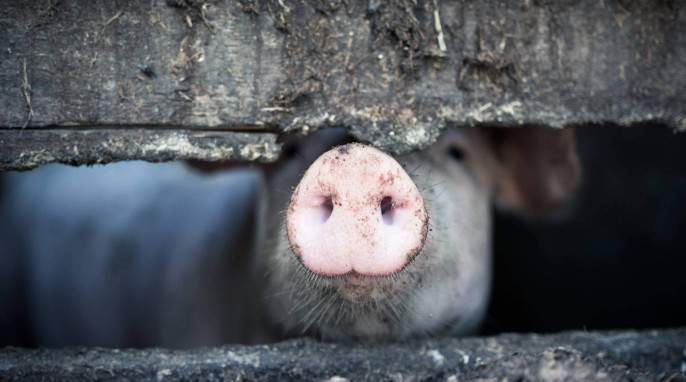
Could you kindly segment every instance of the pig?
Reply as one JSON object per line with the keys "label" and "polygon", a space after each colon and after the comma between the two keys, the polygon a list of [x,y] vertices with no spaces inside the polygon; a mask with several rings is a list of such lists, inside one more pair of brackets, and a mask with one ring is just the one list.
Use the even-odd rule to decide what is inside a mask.
{"label": "pig", "polygon": [[398,157],[355,141],[343,129],[328,129],[303,137],[285,137],[284,153],[277,164],[263,167],[197,172],[206,165],[125,163],[95,169],[46,166],[28,174],[8,174],[0,215],[3,225],[8,225],[3,246],[22,260],[17,262],[32,338],[36,343],[53,346],[78,345],[121,347],[161,346],[179,348],[228,343],[262,343],[293,336],[307,335],[335,341],[377,341],[476,333],[486,311],[491,281],[491,203],[535,216],[550,210],[574,188],[580,174],[572,130],[554,131],[537,127],[504,129],[479,127],[447,130],[432,147]]}
{"label": "pig", "polygon": [[[266,210],[267,219],[258,242],[258,262],[265,265],[264,312],[271,325],[292,336],[305,334],[336,341],[363,341],[400,340],[417,337],[473,334],[478,330],[486,312],[491,282],[491,200],[519,212],[537,216],[549,211],[575,187],[580,175],[573,130],[554,131],[542,128],[501,129],[480,127],[447,130],[434,145],[424,151],[393,157],[372,147],[354,143],[342,132],[330,132],[305,138],[269,181],[270,192]],[[332,147],[331,151],[322,152],[322,147]]]}

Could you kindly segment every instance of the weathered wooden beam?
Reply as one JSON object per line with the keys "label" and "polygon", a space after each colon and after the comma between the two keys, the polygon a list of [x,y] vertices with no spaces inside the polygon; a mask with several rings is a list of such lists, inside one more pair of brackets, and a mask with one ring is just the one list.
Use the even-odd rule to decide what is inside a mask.
{"label": "weathered wooden beam", "polygon": [[0,170],[27,170],[46,163],[56,162],[74,165],[102,164],[116,161],[137,159],[156,162],[190,159],[198,159],[208,161],[274,161],[278,156],[280,145],[276,143],[276,134],[241,133],[222,131],[198,131],[185,129],[139,128],[102,128],[81,130],[73,129],[30,129],[0,130]]}
{"label": "weathered wooden beam", "polygon": [[685,378],[686,360],[685,356],[686,328],[673,330],[598,332],[574,332],[551,335],[507,335],[479,338],[427,340],[403,344],[344,344],[322,343],[304,339],[263,346],[233,346],[185,351],[153,349],[142,350],[70,349],[31,349],[8,348],[0,350],[0,379],[5,380],[162,380],[166,381],[199,380],[237,380],[402,381],[437,380],[449,381],[494,380],[539,380],[552,381],[573,380],[634,381],[679,380]]}
{"label": "weathered wooden beam", "polygon": [[81,0],[65,2],[6,1],[0,9],[0,128],[68,125],[113,126],[168,125],[205,128],[270,127],[306,133],[325,126],[344,126],[363,140],[395,152],[404,152],[431,144],[443,127],[482,124],[514,125],[535,124],[556,127],[592,123],[630,124],[652,120],[679,129],[686,129],[686,4],[682,1],[544,1],[504,2],[496,0],[471,1],[353,0],[345,1],[249,0],[219,2],[189,0],[118,2]]}

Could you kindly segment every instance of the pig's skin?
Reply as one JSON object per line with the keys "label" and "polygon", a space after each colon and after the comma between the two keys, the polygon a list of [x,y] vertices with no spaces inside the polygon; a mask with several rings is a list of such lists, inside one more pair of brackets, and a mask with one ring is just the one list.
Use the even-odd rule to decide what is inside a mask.
{"label": "pig's skin", "polygon": [[[264,235],[266,246],[261,249],[262,262],[268,266],[265,308],[269,317],[275,318],[277,324],[293,335],[308,333],[334,340],[364,340],[397,339],[429,335],[470,333],[476,330],[484,315],[490,286],[491,265],[490,250],[491,223],[490,218],[490,187],[485,179],[477,180],[478,167],[449,157],[445,144],[439,144],[426,151],[398,157],[398,161],[408,172],[419,188],[429,216],[429,231],[423,248],[405,268],[395,274],[380,277],[344,276],[323,277],[310,272],[295,257],[288,241],[284,219],[271,221]],[[272,178],[270,188],[278,191],[271,194],[267,215],[274,216],[276,211],[283,211],[288,204],[291,190],[297,185],[300,176],[317,157],[340,139],[339,132],[325,132],[304,140],[302,152]],[[442,138],[465,144],[463,136],[449,136]]]}
{"label": "pig's skin", "polygon": [[250,254],[255,200],[262,178],[257,170],[237,169],[205,176],[181,163],[156,164],[133,162],[78,168],[50,164],[27,173],[6,173],[0,215],[4,238],[0,238],[3,265],[20,262],[21,284],[25,285],[26,307],[33,338],[38,344],[51,346],[82,345],[115,347],[136,346],[163,346],[179,348],[247,341],[244,320],[248,296],[245,292],[249,279],[246,254]]}

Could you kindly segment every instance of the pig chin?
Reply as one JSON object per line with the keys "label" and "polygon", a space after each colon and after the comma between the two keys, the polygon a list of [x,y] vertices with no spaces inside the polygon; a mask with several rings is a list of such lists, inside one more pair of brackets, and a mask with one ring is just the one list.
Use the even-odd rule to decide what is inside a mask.
{"label": "pig chin", "polygon": [[363,305],[391,298],[412,287],[413,283],[400,275],[402,271],[390,276],[367,276],[354,272],[344,275],[336,277],[331,281],[333,285],[344,300],[355,305]]}

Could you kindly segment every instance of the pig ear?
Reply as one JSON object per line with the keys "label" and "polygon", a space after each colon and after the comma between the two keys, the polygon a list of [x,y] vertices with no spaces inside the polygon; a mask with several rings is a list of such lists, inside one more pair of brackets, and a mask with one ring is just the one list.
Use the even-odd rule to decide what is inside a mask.
{"label": "pig ear", "polygon": [[559,130],[532,126],[519,128],[485,128],[487,141],[495,155],[495,167],[494,192],[496,200],[515,210],[529,214],[538,215],[549,212],[572,191],[579,181],[581,171],[575,145],[575,130],[570,128]]}

